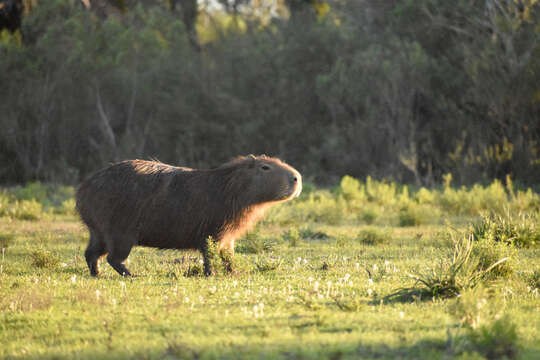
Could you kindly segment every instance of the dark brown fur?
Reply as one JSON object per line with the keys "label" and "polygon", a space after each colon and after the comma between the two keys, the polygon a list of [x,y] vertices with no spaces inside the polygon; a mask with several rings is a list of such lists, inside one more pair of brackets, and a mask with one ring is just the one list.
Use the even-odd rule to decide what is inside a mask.
{"label": "dark brown fur", "polygon": [[301,194],[301,176],[295,169],[277,159],[264,156],[256,157],[251,155],[247,157],[240,157],[215,169],[199,170],[172,166],[153,161],[131,160],[118,163],[97,172],[82,183],[76,192],[77,208],[90,233],[90,241],[85,253],[91,275],[98,276],[97,260],[107,253],[107,261],[120,274],[130,276],[129,272],[123,264],[133,246],[137,245],[168,249],[198,249],[203,251],[206,275],[212,271],[205,248],[206,240],[210,235],[217,242],[219,251],[234,252],[234,240],[257,221],[269,205],[288,200]]}

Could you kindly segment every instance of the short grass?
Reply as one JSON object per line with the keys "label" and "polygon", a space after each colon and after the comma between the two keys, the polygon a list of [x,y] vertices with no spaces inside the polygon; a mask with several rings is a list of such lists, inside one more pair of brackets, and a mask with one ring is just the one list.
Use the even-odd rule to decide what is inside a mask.
{"label": "short grass", "polygon": [[[90,278],[83,254],[88,238],[87,232],[72,211],[52,211],[36,220],[8,216],[0,217],[1,250],[0,267],[0,358],[17,359],[374,359],[502,358],[537,359],[540,352],[540,301],[539,294],[540,250],[537,246],[512,248],[512,271],[496,277],[482,279],[477,287],[468,287],[456,296],[390,297],[400,289],[422,288],[415,279],[430,279],[446,255],[451,254],[455,245],[447,234],[450,227],[456,233],[469,231],[478,216],[462,214],[453,215],[451,223],[443,224],[444,219],[406,226],[395,220],[381,221],[382,215],[368,225],[363,217],[348,216],[347,221],[338,221],[321,211],[314,221],[291,222],[283,220],[291,208],[278,209],[237,246],[243,250],[235,255],[235,272],[206,278],[199,272],[201,256],[198,252],[134,248],[126,265],[136,276],[130,279],[121,278],[104,260],[101,264],[101,278]],[[398,218],[399,210],[390,215]]]}

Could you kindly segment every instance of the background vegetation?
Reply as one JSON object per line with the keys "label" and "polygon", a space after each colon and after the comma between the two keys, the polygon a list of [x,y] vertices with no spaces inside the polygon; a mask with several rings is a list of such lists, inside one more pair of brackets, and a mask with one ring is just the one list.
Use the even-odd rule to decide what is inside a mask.
{"label": "background vegetation", "polygon": [[443,174],[452,173],[456,184],[486,183],[509,174],[520,184],[534,185],[540,177],[540,45],[540,3],[536,0],[445,1],[441,0],[399,1],[364,0],[206,1],[197,1],[2,0],[0,12],[0,155],[0,182],[11,184],[39,180],[74,184],[83,176],[117,159],[158,157],[162,161],[198,167],[215,166],[237,154],[265,153],[282,157],[300,169],[313,182],[334,185],[345,173],[363,179],[368,175],[421,185],[441,184]]}

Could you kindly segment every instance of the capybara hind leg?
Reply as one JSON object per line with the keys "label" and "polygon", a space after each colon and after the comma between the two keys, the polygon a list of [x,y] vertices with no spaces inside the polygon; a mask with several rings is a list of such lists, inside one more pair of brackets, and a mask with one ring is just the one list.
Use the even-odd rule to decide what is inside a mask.
{"label": "capybara hind leg", "polygon": [[116,241],[121,239],[114,239],[114,241],[110,242],[112,244],[112,248],[109,249],[109,253],[107,257],[108,262],[120,275],[125,276],[131,276],[131,274],[128,270],[123,263],[129,255],[132,246],[126,242]]}
{"label": "capybara hind leg", "polygon": [[90,229],[90,238],[88,246],[85,252],[85,256],[90,272],[91,276],[97,277],[99,273],[98,262],[99,258],[106,253],[106,248],[102,238],[96,231]]}

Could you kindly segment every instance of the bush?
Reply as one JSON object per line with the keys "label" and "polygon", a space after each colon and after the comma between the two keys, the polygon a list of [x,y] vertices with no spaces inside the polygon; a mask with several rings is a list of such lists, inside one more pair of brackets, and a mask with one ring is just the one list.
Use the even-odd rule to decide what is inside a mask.
{"label": "bush", "polygon": [[473,225],[472,232],[476,239],[488,239],[496,242],[500,242],[508,244],[512,244],[519,247],[531,247],[540,244],[540,229],[537,224],[537,218],[530,215],[522,214],[513,217],[508,211],[505,215],[493,214],[483,215],[481,220]]}
{"label": "bush", "polygon": [[404,227],[409,226],[417,226],[437,222],[440,216],[440,211],[436,208],[432,206],[428,205],[423,205],[412,202],[401,208],[399,212],[399,225]]}
{"label": "bush", "polygon": [[32,261],[32,265],[39,268],[43,268],[50,269],[55,267],[59,264],[59,259],[53,254],[43,249],[38,249],[31,252],[30,255]]}
{"label": "bush", "polygon": [[378,245],[388,243],[391,238],[392,234],[392,229],[382,229],[375,227],[365,227],[357,235],[356,239],[362,243],[368,245]]}
{"label": "bush", "polygon": [[359,218],[364,222],[369,225],[373,224],[376,221],[379,216],[379,214],[374,207],[372,208],[367,208],[362,211],[359,215]]}
{"label": "bush", "polygon": [[298,246],[300,242],[300,235],[299,231],[296,228],[292,228],[285,232],[284,232],[282,237],[285,241],[289,243],[289,246],[294,247]]}
{"label": "bush", "polygon": [[6,213],[7,216],[13,218],[23,220],[30,220],[32,221],[40,219],[46,215],[43,211],[42,204],[34,200],[24,200],[20,201],[16,201],[8,206]]}
{"label": "bush", "polygon": [[505,261],[500,263],[492,268],[485,276],[486,279],[490,279],[505,278],[514,273],[514,262],[517,255],[517,250],[513,247],[500,242],[496,242],[490,239],[485,238],[478,241],[474,244],[472,255],[477,260],[477,267],[479,271],[484,271],[491,267],[495,263],[501,259],[508,259]]}
{"label": "bush", "polygon": [[245,234],[245,235],[239,242],[236,248],[236,252],[240,253],[249,254],[260,254],[264,252],[269,252],[273,250],[276,244],[276,240],[261,237],[258,231],[253,231]]}

